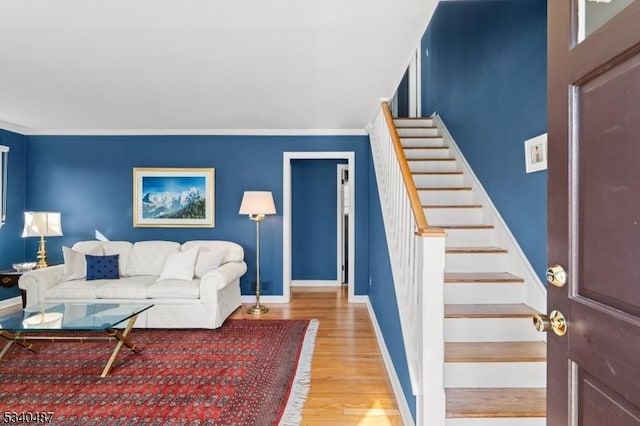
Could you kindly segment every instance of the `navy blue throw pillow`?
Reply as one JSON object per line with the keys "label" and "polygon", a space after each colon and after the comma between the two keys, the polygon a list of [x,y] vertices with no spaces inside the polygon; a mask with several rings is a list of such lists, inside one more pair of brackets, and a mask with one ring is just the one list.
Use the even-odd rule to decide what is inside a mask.
{"label": "navy blue throw pillow", "polygon": [[118,264],[119,254],[102,256],[91,255],[85,255],[87,268],[86,273],[86,280],[111,279],[119,279],[119,269]]}

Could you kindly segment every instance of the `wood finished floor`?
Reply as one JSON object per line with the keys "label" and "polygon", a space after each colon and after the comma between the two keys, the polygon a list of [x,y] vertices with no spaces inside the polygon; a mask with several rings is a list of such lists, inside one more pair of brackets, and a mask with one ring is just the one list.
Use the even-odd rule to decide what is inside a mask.
{"label": "wood finished floor", "polygon": [[[386,371],[366,305],[348,303],[346,292],[339,288],[309,288],[293,287],[291,304],[270,304],[268,313],[260,317],[266,319],[318,319],[319,325],[312,363],[311,389],[304,407],[302,425],[403,425]],[[233,314],[230,318],[256,318],[245,312],[247,305]]]}
{"label": "wood finished floor", "polygon": [[[366,305],[348,303],[346,291],[340,288],[307,288],[293,287],[292,300],[290,304],[268,304],[270,310],[267,314],[257,317],[246,313],[247,304],[236,311],[230,318],[279,319],[317,319],[319,324],[312,365],[311,388],[303,410],[302,425],[361,426],[403,425],[386,371]],[[12,309],[0,310],[0,315]]]}

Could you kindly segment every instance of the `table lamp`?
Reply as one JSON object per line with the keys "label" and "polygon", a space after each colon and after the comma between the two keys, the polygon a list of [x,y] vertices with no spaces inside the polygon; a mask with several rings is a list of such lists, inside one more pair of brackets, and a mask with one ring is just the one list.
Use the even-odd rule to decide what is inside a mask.
{"label": "table lamp", "polygon": [[40,237],[39,246],[37,254],[38,263],[35,268],[43,268],[48,266],[46,259],[45,241],[44,237],[49,236],[62,236],[61,219],[61,214],[58,212],[40,212],[30,211],[24,213],[24,227],[22,237]]}
{"label": "table lamp", "polygon": [[247,312],[254,315],[259,315],[268,312],[268,308],[260,303],[260,248],[259,244],[260,240],[260,223],[267,214],[276,214],[276,209],[271,191],[246,191],[244,192],[239,212],[239,214],[247,214],[250,220],[256,221],[256,304],[248,308]]}

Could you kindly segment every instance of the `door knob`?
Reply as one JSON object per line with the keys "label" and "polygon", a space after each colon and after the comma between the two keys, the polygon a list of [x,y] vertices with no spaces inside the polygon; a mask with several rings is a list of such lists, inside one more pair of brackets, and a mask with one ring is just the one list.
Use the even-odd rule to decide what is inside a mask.
{"label": "door knob", "polygon": [[562,313],[558,310],[553,310],[548,316],[543,314],[538,314],[534,315],[533,320],[533,324],[537,331],[542,332],[546,332],[552,329],[554,333],[559,336],[564,336],[567,331],[567,323],[566,319]]}
{"label": "door knob", "polygon": [[564,268],[560,265],[555,264],[547,268],[546,273],[546,277],[548,282],[553,285],[557,287],[563,287],[567,280],[567,274]]}

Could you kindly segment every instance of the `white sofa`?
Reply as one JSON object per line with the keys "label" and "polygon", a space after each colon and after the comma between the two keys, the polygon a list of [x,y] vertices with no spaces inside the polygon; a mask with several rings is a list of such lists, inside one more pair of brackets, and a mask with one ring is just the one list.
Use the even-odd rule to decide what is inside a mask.
{"label": "white sofa", "polygon": [[[152,308],[139,315],[135,328],[216,328],[221,326],[227,317],[241,305],[239,278],[247,271],[243,248],[239,245],[230,241],[194,240],[181,244],[169,241],[142,241],[134,243],[123,241],[84,241],[76,243],[71,249],[64,247],[65,264],[30,271],[22,275],[19,281],[19,287],[27,292],[27,308],[43,303],[108,303],[155,304]],[[86,279],[85,254],[117,256],[117,279]],[[91,265],[97,257],[89,260]]]}

